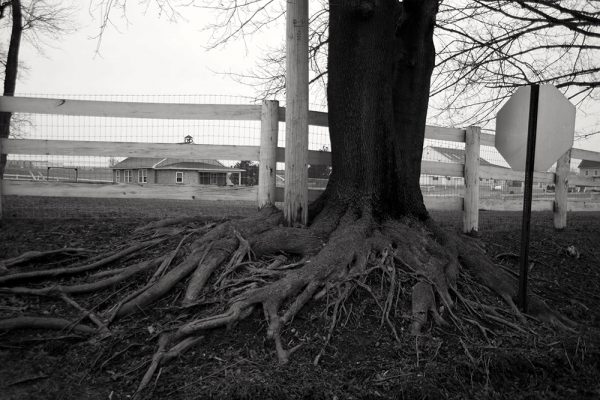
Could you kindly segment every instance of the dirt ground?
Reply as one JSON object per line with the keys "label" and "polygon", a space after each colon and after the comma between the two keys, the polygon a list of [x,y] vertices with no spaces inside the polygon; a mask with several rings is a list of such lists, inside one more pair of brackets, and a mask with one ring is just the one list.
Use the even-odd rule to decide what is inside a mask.
{"label": "dirt ground", "polygon": [[[530,291],[547,299],[551,306],[580,325],[575,333],[532,323],[526,336],[502,327],[495,326],[496,335],[486,338],[475,329],[465,338],[452,328],[429,326],[422,337],[408,335],[410,317],[399,314],[397,321],[401,343],[397,342],[381,322],[373,298],[359,290],[350,298],[344,322],[340,323],[317,366],[312,362],[324,346],[329,324],[325,299],[315,302],[301,313],[282,333],[289,345],[303,344],[286,366],[278,365],[273,343],[266,338],[266,324],[260,312],[232,329],[208,332],[198,345],[162,369],[153,386],[152,398],[159,399],[463,399],[600,399],[600,213],[570,213],[568,228],[561,232],[554,232],[551,213],[534,213],[531,237]],[[79,336],[72,333],[25,330],[0,333],[0,399],[127,399],[134,391],[155,349],[158,333],[178,321],[192,318],[194,311],[177,310],[175,297],[160,302],[152,311],[128,317],[114,324],[112,336],[101,341]],[[164,202],[91,202],[68,199],[47,199],[42,203],[23,198],[14,198],[9,201],[33,212],[34,219],[15,213],[0,223],[0,260],[32,250],[49,250],[67,246],[106,250],[120,246],[136,227],[158,218],[192,213],[214,220],[243,217],[255,211],[251,205],[238,203]],[[515,255],[519,253],[520,213],[504,212],[481,212],[480,234],[490,256],[505,268],[517,272]],[[0,295],[0,319],[20,315],[52,315],[65,312],[57,303],[35,297]],[[459,213],[433,212],[434,219],[449,229],[457,229],[462,221]],[[107,300],[113,294],[108,290],[94,295],[85,306],[92,308]]]}

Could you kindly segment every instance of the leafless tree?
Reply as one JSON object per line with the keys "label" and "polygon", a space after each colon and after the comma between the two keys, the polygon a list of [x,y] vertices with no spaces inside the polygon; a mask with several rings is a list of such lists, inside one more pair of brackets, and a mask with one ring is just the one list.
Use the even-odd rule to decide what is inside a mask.
{"label": "leafless tree", "polygon": [[[4,79],[3,90],[3,96],[14,96],[19,72],[23,67],[19,60],[22,39],[36,47],[38,51],[43,52],[43,48],[67,32],[74,30],[74,25],[71,17],[72,7],[66,6],[62,2],[43,0],[9,0],[0,3],[0,30],[10,30],[8,49],[0,52],[2,67],[1,75]],[[14,134],[27,121],[20,117],[16,121],[10,113],[0,113],[0,138],[8,138],[12,129]],[[0,158],[0,178],[2,177],[6,163],[6,155],[2,154]]]}
{"label": "leafless tree", "polygon": [[548,0],[525,1],[471,0],[460,2],[444,2],[441,6],[437,25],[438,57],[431,92],[440,114],[457,124],[484,123],[493,117],[497,108],[517,87],[534,83],[550,83],[559,88],[576,103],[581,103],[588,99],[597,100],[600,83],[600,59],[597,55],[600,48],[600,2],[582,0],[563,2]]}
{"label": "leafless tree", "polygon": [[[23,24],[22,9],[20,0],[13,0],[2,3],[1,7],[0,16],[4,16],[6,7],[10,7],[11,11],[12,24],[9,47],[6,55],[3,96],[14,96],[17,78],[19,53],[23,28]],[[10,129],[11,113],[0,112],[0,139],[9,137]],[[2,179],[7,158],[6,154],[0,154],[0,179]]]}
{"label": "leafless tree", "polygon": [[[485,124],[493,118],[499,106],[517,87],[534,83],[550,83],[558,87],[578,105],[598,101],[600,59],[597,55],[600,45],[600,3],[581,0],[567,2],[545,1],[478,0],[440,2],[434,37],[436,48],[436,65],[433,72],[429,121],[445,125],[465,126],[471,124]],[[285,53],[282,47],[268,51],[260,64],[245,71],[231,74],[237,81],[257,87],[257,97],[265,98],[280,95],[285,89]],[[310,47],[313,94],[318,94],[326,86],[327,68],[326,62],[328,34],[327,3],[320,2],[316,8],[312,2],[313,14],[311,18]],[[228,24],[254,16],[242,8],[228,7]],[[223,31],[216,37],[217,43],[224,43],[228,33],[235,32],[238,36],[251,33],[243,30],[227,29],[221,24],[212,27]]]}

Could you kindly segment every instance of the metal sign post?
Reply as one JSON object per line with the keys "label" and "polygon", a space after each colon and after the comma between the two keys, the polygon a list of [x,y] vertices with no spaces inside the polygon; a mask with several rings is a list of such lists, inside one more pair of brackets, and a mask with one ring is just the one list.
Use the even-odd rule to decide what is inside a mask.
{"label": "metal sign post", "polygon": [[527,291],[529,240],[532,198],[533,177],[534,169],[537,128],[539,95],[539,85],[532,85],[530,98],[528,128],[526,157],[525,170],[525,180],[521,237],[521,244],[519,261],[520,271],[519,276],[518,303],[519,307],[523,312],[527,312]]}
{"label": "metal sign post", "polygon": [[575,123],[575,108],[563,94],[551,85],[532,85],[519,88],[502,107],[496,117],[495,147],[515,171],[525,171],[525,179],[521,243],[519,262],[520,272],[518,292],[518,305],[523,312],[527,312],[527,286],[529,239],[533,183],[533,171],[547,171],[556,160],[572,147]]}

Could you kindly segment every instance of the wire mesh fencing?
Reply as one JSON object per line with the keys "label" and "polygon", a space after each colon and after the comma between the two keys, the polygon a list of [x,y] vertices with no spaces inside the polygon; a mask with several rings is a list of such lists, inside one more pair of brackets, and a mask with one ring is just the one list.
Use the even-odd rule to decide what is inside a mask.
{"label": "wire mesh fencing", "polygon": [[[74,151],[66,151],[59,155],[9,154],[3,178],[27,188],[27,182],[47,185],[54,184],[57,188],[50,197],[64,199],[57,202],[51,201],[35,191],[42,186],[33,186],[23,192],[27,197],[11,198],[3,203],[7,215],[33,217],[77,216],[83,208],[62,196],[61,188],[77,189],[76,194],[89,210],[86,215],[118,214],[114,205],[120,200],[131,202],[156,199],[171,200],[180,207],[179,201],[192,200],[197,204],[205,200],[237,201],[252,204],[256,201],[256,186],[258,182],[258,163],[255,159],[216,159],[209,154],[203,158],[185,157],[171,157],[154,152],[151,156],[125,157],[103,151],[101,155],[81,155]],[[67,146],[73,142],[85,142],[140,143],[174,145],[196,144],[258,147],[260,143],[261,125],[259,120],[210,120],[169,118],[134,118],[15,113],[11,128],[13,138],[61,141]],[[465,184],[460,167],[465,163],[465,143],[427,138],[423,144],[423,161],[452,165],[449,169],[437,168],[437,173],[425,172],[420,178],[421,189],[427,204],[432,204],[435,209],[446,203],[457,206],[465,194]],[[119,102],[174,104],[226,104],[259,106],[261,102],[245,97],[210,95],[89,95],[35,94],[27,93],[19,96],[30,97]],[[481,175],[478,198],[486,205],[518,201],[522,198],[524,185],[521,179],[514,179],[515,174],[501,174],[497,176]],[[310,125],[309,130],[308,150],[328,152],[331,148],[328,127]],[[511,171],[507,163],[488,141],[480,150],[480,166],[493,167],[495,171]],[[310,190],[322,190],[326,187],[331,170],[331,165],[308,165],[308,185]],[[554,184],[545,179],[534,183],[534,201],[552,201],[554,194]],[[569,191],[569,198],[593,198],[596,189],[575,185]],[[276,174],[276,186],[285,186],[285,163],[278,162]],[[587,170],[576,167],[581,161],[572,160],[571,167],[574,173],[584,170],[587,178],[600,174],[600,168]],[[285,122],[279,122],[278,147],[285,147]],[[456,218],[460,218],[462,210],[458,207],[451,207]],[[140,187],[151,188],[145,196],[139,196]],[[38,208],[34,201],[50,205]],[[126,211],[124,215],[138,215],[134,212]],[[163,203],[157,208],[165,209]]]}
{"label": "wire mesh fencing", "polygon": [[[3,178],[16,184],[39,183],[61,185],[81,189],[81,198],[96,198],[95,202],[85,202],[97,215],[105,214],[105,209],[117,214],[107,198],[130,197],[136,186],[149,185],[180,186],[202,186],[210,199],[217,199],[216,188],[254,186],[257,181],[253,160],[223,160],[188,158],[172,158],[168,156],[138,157],[124,157],[103,152],[101,156],[79,155],[75,152],[64,151],[62,155],[8,154]],[[116,142],[125,144],[131,142],[161,144],[192,144],[258,146],[260,142],[260,121],[132,118],[77,116],[69,115],[14,113],[11,125],[11,137],[18,139],[37,139],[69,142]],[[243,97],[208,95],[92,95],[35,94],[18,94],[22,97],[53,98],[73,100],[175,104],[257,104],[252,99]],[[32,188],[27,199],[7,199],[4,203],[5,215],[38,217],[77,216],[82,210],[72,201],[55,202],[52,210],[34,205],[37,201],[42,203],[49,200],[36,195],[36,190]],[[117,190],[106,190],[113,186],[124,187],[122,193]],[[182,196],[196,201],[198,196],[191,194]],[[250,192],[241,199],[247,201],[253,198]],[[56,190],[51,197],[60,197],[60,190]]]}

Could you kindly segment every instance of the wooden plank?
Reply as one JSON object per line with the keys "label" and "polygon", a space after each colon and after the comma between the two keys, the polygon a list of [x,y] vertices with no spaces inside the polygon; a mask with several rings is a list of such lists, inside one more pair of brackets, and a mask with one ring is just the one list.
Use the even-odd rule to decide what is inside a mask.
{"label": "wooden plank", "polygon": [[[160,157],[183,158],[239,160],[259,161],[260,146],[235,146],[188,144],[128,142],[71,141],[32,139],[0,139],[2,150],[9,154],[44,155],[108,156],[119,157]],[[316,165],[331,165],[331,153],[320,151],[308,151],[308,163]],[[285,162],[285,148],[278,146],[276,156],[278,162]]]}
{"label": "wooden plank", "polygon": [[464,196],[463,219],[463,232],[471,234],[478,232],[479,200],[479,193],[480,139],[481,129],[478,127],[469,127],[466,131],[464,177],[465,191]]}
{"label": "wooden plank", "polygon": [[591,151],[582,149],[578,149],[574,148],[572,149],[571,150],[571,158],[574,159],[579,159],[584,160],[595,161],[600,162],[600,153],[598,152]]}
{"label": "wooden plank", "polygon": [[480,140],[480,145],[483,146],[488,146],[495,147],[495,135],[485,133],[481,133]]}
{"label": "wooden plank", "polygon": [[328,113],[324,112],[313,111],[309,111],[308,116],[308,121],[309,125],[325,127],[329,127],[328,120]]}
{"label": "wooden plank", "polygon": [[[507,180],[524,181],[525,175],[523,171],[515,171],[511,169],[499,167],[489,166],[485,166],[481,165],[479,169],[481,178],[491,178],[499,180]],[[554,184],[554,173],[548,172],[534,172],[534,182],[540,182],[550,184]]]}
{"label": "wooden plank", "polygon": [[[424,202],[427,209],[434,210],[462,210],[463,201],[462,197],[454,197],[432,196],[424,196]],[[323,192],[325,189],[309,188],[308,193],[309,202],[315,201]],[[281,187],[276,187],[276,198],[278,202],[282,202],[284,195],[284,189]]]}
{"label": "wooden plank", "polygon": [[194,200],[235,200],[256,202],[257,187],[227,187],[195,185],[147,185],[125,184],[101,184],[33,181],[13,181],[5,180],[5,195],[64,197],[120,198],[153,199]]}
{"label": "wooden plank", "polygon": [[[331,165],[331,153],[322,151],[316,151],[308,150],[308,158],[307,163],[313,165]],[[285,162],[285,148],[281,147],[278,147],[276,153],[276,158],[277,162]]]}
{"label": "wooden plank", "polygon": [[421,165],[421,174],[430,175],[448,176],[457,177],[464,177],[464,164],[458,163],[446,163],[438,162],[434,161],[422,160]]}
{"label": "wooden plank", "polygon": [[[96,184],[34,181],[18,181],[4,180],[5,195],[64,197],[121,198],[191,200],[233,200],[255,202],[257,194],[257,187],[226,187],[204,186],[167,185]],[[427,208],[431,210],[462,210],[463,197],[424,196],[424,201]],[[518,200],[482,199],[480,209],[485,210],[522,211],[522,202]],[[600,198],[595,197],[590,199],[569,199],[568,211],[600,211]],[[534,201],[531,209],[539,211],[552,209],[552,200]],[[321,189],[309,189],[309,200],[313,201],[324,191]],[[278,202],[283,201],[283,188],[276,188],[276,198]]]}
{"label": "wooden plank", "polygon": [[308,127],[309,71],[308,64],[309,0],[296,0],[286,2],[286,108],[285,119],[286,129],[285,144],[285,194],[283,210],[285,223],[289,226],[297,224],[307,225],[308,219],[308,168]]}
{"label": "wooden plank", "polygon": [[[523,207],[523,199],[480,199],[480,210],[507,211],[522,211]],[[532,211],[547,211],[553,209],[554,202],[551,200],[535,200],[535,198],[532,202]]]}
{"label": "wooden plank", "polygon": [[[465,142],[465,129],[457,128],[440,127],[436,126],[426,125],[425,132],[425,138],[434,140],[438,140],[456,142]],[[308,121],[309,125],[327,127],[329,126],[328,119],[328,113],[316,111],[308,111]],[[482,134],[482,145],[494,146],[494,135],[488,134]],[[279,122],[285,122],[286,110],[284,107],[279,107]]]}
{"label": "wooden plank", "polygon": [[[465,142],[465,129],[457,128],[450,128],[427,125],[425,129],[425,138],[434,140],[438,140],[456,142]],[[329,126],[328,119],[328,112],[309,111],[308,116],[308,121],[309,125],[327,127]],[[486,134],[482,134],[482,144],[487,145],[494,146],[494,135]],[[285,122],[286,109],[283,107],[279,107],[279,122]]]}
{"label": "wooden plank", "polygon": [[[433,196],[424,196],[424,202],[427,209],[432,210],[462,210],[463,202],[462,197]],[[308,193],[309,203],[315,200],[323,193],[324,189],[309,188]],[[280,187],[276,187],[276,202],[282,202],[284,197],[284,188]]]}
{"label": "wooden plank", "polygon": [[465,143],[465,134],[466,130],[458,128],[452,128],[432,126],[427,125],[425,129],[425,139],[459,142]]}
{"label": "wooden plank", "polygon": [[2,150],[7,154],[50,155],[93,156],[136,157],[163,157],[193,159],[249,160],[258,162],[259,156],[259,146],[235,146],[188,144],[160,143],[122,142],[78,141],[30,139],[0,139],[2,143]]}
{"label": "wooden plank", "polygon": [[178,104],[156,103],[97,101],[35,98],[2,96],[0,100],[0,112],[8,112],[86,116],[132,118],[171,119],[202,120],[260,120],[261,106],[257,105],[232,105],[210,104]]}
{"label": "wooden plank", "polygon": [[261,121],[261,133],[258,190],[258,208],[262,208],[266,206],[275,204],[276,168],[276,159],[278,136],[278,115],[279,101],[263,101],[263,105]]}
{"label": "wooden plank", "polygon": [[[308,110],[308,124],[314,126],[329,127],[328,120],[328,113],[325,112],[313,111]],[[278,112],[278,117],[280,122],[285,122],[286,114],[286,107],[279,107]]]}
{"label": "wooden plank", "polygon": [[568,202],[567,198],[568,194],[569,180],[568,181],[570,166],[570,150],[569,150],[559,158],[557,162],[555,176],[555,197],[553,218],[554,228],[560,230],[564,229],[567,224],[567,212]]}

